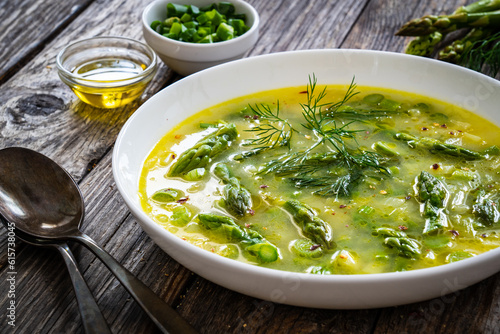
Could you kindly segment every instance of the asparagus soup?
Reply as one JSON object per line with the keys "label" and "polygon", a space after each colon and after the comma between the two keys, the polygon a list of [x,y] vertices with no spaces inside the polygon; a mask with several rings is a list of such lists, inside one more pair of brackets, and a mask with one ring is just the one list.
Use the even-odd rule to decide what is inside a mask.
{"label": "asparagus soup", "polygon": [[142,209],[168,231],[201,248],[232,259],[276,269],[317,274],[362,274],[412,270],[440,265],[469,258],[497,247],[499,243],[500,140],[498,127],[474,114],[452,105],[413,94],[370,87],[357,87],[353,82],[344,86],[319,86],[313,76],[307,86],[286,88],[241,97],[201,111],[175,127],[158,142],[144,163],[139,186]]}

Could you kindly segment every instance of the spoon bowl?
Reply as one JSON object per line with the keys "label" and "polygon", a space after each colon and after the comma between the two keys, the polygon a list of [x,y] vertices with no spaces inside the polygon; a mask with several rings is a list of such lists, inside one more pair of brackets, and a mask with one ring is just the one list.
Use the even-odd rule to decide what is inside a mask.
{"label": "spoon bowl", "polygon": [[15,222],[17,230],[24,234],[30,235],[37,238],[59,241],[73,240],[81,243],[92,251],[111,271],[154,322],[163,333],[195,333],[194,329],[172,308],[99,246],[88,236],[79,230],[80,225],[84,217],[84,202],[80,191],[77,185],[68,173],[54,161],[39,153],[25,148],[12,147],[0,150],[0,215],[10,222]]}
{"label": "spoon bowl", "polygon": [[79,227],[84,215],[84,207],[80,191],[68,173],[58,165],[43,155],[27,149],[15,147],[1,150],[0,161],[0,211],[7,221],[16,222],[16,229],[36,237],[50,239],[66,239],[79,233]]}

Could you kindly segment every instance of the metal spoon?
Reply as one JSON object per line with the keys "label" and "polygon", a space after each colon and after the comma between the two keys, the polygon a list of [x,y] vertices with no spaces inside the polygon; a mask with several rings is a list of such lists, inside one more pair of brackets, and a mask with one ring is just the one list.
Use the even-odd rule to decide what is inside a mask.
{"label": "metal spoon", "polygon": [[40,238],[60,241],[73,240],[80,242],[98,256],[161,330],[165,333],[197,333],[194,329],[174,310],[138,279],[101,248],[88,236],[80,231],[79,227],[84,218],[84,205],[82,196],[78,187],[71,177],[65,170],[52,160],[41,154],[25,148],[13,147],[0,150],[0,212],[7,220],[16,222],[16,229],[30,235]]}
{"label": "metal spoon", "polygon": [[[61,254],[68,269],[71,278],[79,308],[85,333],[90,334],[106,334],[111,332],[93,296],[76,264],[76,262],[71,251],[66,243],[37,238],[17,230],[16,233],[16,237],[25,242],[37,246],[52,247],[57,249]],[[16,222],[7,222],[0,214],[0,219],[6,226]]]}

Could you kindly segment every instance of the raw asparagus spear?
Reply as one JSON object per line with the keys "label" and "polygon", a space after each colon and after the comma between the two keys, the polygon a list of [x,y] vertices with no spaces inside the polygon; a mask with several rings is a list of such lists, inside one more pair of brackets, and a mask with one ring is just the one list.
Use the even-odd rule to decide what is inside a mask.
{"label": "raw asparagus spear", "polygon": [[443,183],[435,177],[426,171],[422,171],[420,175],[417,177],[417,181],[415,187],[415,197],[421,204],[421,214],[426,219],[423,233],[428,234],[448,226],[448,222],[446,214],[443,211],[447,204],[449,197],[448,191]]}
{"label": "raw asparagus spear", "polygon": [[215,214],[201,213],[198,216],[198,220],[206,229],[214,230],[223,235],[231,241],[239,242],[243,249],[263,262],[273,262],[278,259],[279,255],[277,247],[265,240],[264,237],[254,230],[237,225],[232,218]]}
{"label": "raw asparagus spear", "polygon": [[481,191],[477,197],[476,202],[473,206],[473,213],[477,216],[481,218],[487,225],[491,225],[500,221],[500,213],[497,208],[498,204],[486,196],[485,192]]}
{"label": "raw asparagus spear", "polygon": [[422,36],[430,34],[437,31],[445,34],[452,31],[463,28],[475,28],[479,27],[498,28],[500,25],[500,11],[485,12],[479,12],[469,13],[464,11],[462,12],[457,12],[450,15],[427,15],[421,18],[414,19],[404,24],[396,34],[399,36]]}
{"label": "raw asparagus spear", "polygon": [[443,39],[444,35],[437,31],[436,31],[429,34],[417,37],[410,42],[405,49],[405,53],[413,55],[422,56],[430,56],[433,52],[436,45]]}
{"label": "raw asparagus spear", "polygon": [[420,138],[406,133],[397,133],[394,137],[398,140],[405,141],[412,148],[424,148],[430,150],[431,153],[435,154],[439,154],[458,157],[463,158],[467,160],[474,160],[485,159],[484,155],[478,152],[464,148],[460,146],[449,144],[444,143],[441,141],[436,139],[425,137]]}
{"label": "raw asparagus spear", "polygon": [[214,169],[214,173],[225,185],[223,192],[224,197],[224,201],[228,210],[235,214],[239,216],[243,216],[247,213],[251,211],[252,205],[252,201],[250,192],[246,189],[242,187],[239,181],[236,177],[232,177],[228,168],[226,164],[218,163]]}
{"label": "raw asparagus spear", "polygon": [[409,258],[413,258],[418,257],[421,253],[421,246],[418,241],[407,236],[405,232],[395,230],[391,228],[384,227],[376,229],[377,234],[385,237],[384,244],[392,248],[396,248],[399,252],[402,255]]}
{"label": "raw asparagus spear", "polygon": [[492,30],[488,29],[482,29],[478,28],[476,29],[472,29],[467,35],[460,39],[454,41],[449,45],[444,48],[438,54],[438,59],[455,64],[459,64],[461,60],[462,53],[474,43],[479,40],[484,40],[492,35]]}
{"label": "raw asparagus spear", "polygon": [[306,237],[328,249],[334,248],[335,244],[332,238],[332,232],[331,228],[327,223],[317,216],[313,209],[307,205],[296,200],[290,200],[284,203],[285,208],[293,217],[295,222],[301,229]]}
{"label": "raw asparagus spear", "polygon": [[469,13],[488,12],[493,11],[500,9],[500,0],[480,0],[478,1],[470,4],[466,6],[459,7],[455,12],[456,13],[460,13],[464,12]]}
{"label": "raw asparagus spear", "polygon": [[229,147],[232,141],[236,139],[238,134],[234,124],[224,124],[216,131],[208,135],[198,142],[190,149],[181,154],[177,161],[173,164],[168,173],[168,176],[179,176],[185,174],[194,169],[207,166],[211,159]]}
{"label": "raw asparagus spear", "polygon": [[[431,56],[435,49],[448,33],[459,28],[456,24],[444,29],[438,29],[432,26],[433,20],[439,20],[437,16],[430,16],[411,21],[405,25],[397,34],[404,35],[413,35],[418,36],[408,44],[405,51],[408,54],[423,56]],[[476,13],[485,13],[495,11],[500,9],[500,0],[481,0],[465,6],[459,7],[452,15],[466,15]],[[438,57],[446,61],[453,61],[456,55],[454,51],[459,50],[464,43],[456,42],[455,45],[446,47],[448,50]],[[410,26],[415,29],[415,25],[418,26],[416,34],[412,34],[406,26]],[[446,19],[441,19],[440,23],[435,23],[439,26],[446,23]],[[429,30],[433,32],[424,33],[422,30]],[[460,16],[455,16],[456,20]],[[478,21],[473,24],[478,24]],[[403,32],[402,30],[407,30]]]}

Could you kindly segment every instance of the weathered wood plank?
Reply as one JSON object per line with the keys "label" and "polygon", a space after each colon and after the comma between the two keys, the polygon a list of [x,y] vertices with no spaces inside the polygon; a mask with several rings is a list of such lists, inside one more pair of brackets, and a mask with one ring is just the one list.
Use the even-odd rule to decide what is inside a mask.
{"label": "weathered wood plank", "polygon": [[499,274],[468,288],[429,301],[393,308],[382,313],[377,325],[376,333],[427,332],[454,333],[498,333],[498,328],[500,313],[499,305],[500,301]]}
{"label": "weathered wood plank", "polygon": [[368,1],[330,1],[326,0],[304,1],[250,1],[261,14],[261,24],[259,41],[249,55],[254,55],[293,50],[334,48],[339,47],[349,32],[349,28],[353,25],[361,11]]}
{"label": "weathered wood plank", "polygon": [[[195,286],[189,290],[184,301],[180,306],[180,309],[187,319],[195,319],[195,325],[204,333],[222,332],[228,333],[369,333],[378,315],[379,310],[355,310],[351,311],[337,310],[328,310],[297,307],[279,304],[242,295],[228,290],[200,278]],[[206,311],[216,309],[216,314]]]}
{"label": "weathered wood plank", "polygon": [[0,83],[4,82],[7,77],[13,74],[41,49],[49,41],[56,36],[58,32],[90,4],[94,0],[75,0],[59,2],[47,1],[42,1],[22,0],[20,1],[4,1],[0,2]]}

